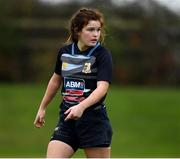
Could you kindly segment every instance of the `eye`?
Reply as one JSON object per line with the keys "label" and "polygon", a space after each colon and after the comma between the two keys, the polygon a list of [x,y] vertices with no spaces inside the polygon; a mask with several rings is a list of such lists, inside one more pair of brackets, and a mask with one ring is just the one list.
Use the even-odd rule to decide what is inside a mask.
{"label": "eye", "polygon": [[95,28],[88,28],[87,30],[92,32],[93,30],[94,32]]}

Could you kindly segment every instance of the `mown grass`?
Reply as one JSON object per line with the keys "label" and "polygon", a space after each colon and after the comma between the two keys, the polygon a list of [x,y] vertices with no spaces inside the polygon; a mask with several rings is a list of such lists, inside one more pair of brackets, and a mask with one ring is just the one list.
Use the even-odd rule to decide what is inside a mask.
{"label": "mown grass", "polygon": [[[167,88],[148,88],[134,87],[130,88],[126,87],[119,87],[111,86],[111,87],[106,100],[107,110],[112,123],[114,134],[112,144],[112,157],[180,157],[180,90]],[[60,99],[59,93],[54,99],[47,109],[46,116],[46,124],[42,129],[37,129],[32,125],[40,102],[46,87],[45,85],[26,84],[18,84],[14,85],[4,84],[0,84],[0,157],[45,157],[46,148],[57,121]],[[82,150],[79,150],[74,157],[85,157]]]}

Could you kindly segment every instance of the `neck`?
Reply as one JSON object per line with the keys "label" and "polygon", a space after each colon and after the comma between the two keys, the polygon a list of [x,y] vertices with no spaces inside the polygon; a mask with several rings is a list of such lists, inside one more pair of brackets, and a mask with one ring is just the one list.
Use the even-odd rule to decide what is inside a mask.
{"label": "neck", "polygon": [[85,45],[78,41],[77,45],[80,51],[84,51],[89,48],[89,47]]}

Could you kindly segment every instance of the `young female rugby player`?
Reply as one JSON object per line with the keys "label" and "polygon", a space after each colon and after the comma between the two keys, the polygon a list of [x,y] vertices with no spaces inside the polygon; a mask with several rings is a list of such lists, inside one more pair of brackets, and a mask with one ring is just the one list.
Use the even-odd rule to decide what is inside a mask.
{"label": "young female rugby player", "polygon": [[110,158],[110,147],[112,135],[112,130],[110,122],[108,118],[104,102],[112,76],[112,60],[110,52],[100,44],[104,37],[104,32],[103,28],[104,24],[102,12],[101,14],[98,10],[84,8],[77,11],[73,16],[70,22],[70,35],[68,39],[69,44],[61,48],[58,53],[55,71],[48,84],[45,94],[39,107],[39,109],[34,122],[35,126],[39,128],[44,125],[45,109],[61,86],[61,91],[63,99],[60,105],[60,117],[56,127],[49,143],[47,151],[47,157],[68,158],[74,154],[78,148],[84,149],[86,156],[94,158]]}

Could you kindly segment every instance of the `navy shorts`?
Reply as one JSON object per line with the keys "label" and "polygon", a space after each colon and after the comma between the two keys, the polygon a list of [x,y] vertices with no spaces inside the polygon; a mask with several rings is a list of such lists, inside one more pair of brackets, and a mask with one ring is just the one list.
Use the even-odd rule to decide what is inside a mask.
{"label": "navy shorts", "polygon": [[100,147],[109,147],[111,143],[112,135],[112,128],[108,118],[105,106],[103,105],[98,106],[86,109],[83,114],[81,118],[77,120],[73,120],[71,119],[67,121],[64,121],[65,117],[64,113],[69,107],[69,106],[65,104],[61,104],[60,108],[60,118],[58,123],[51,138],[51,142],[53,140],[58,140],[63,142],[71,146],[75,152],[78,148]]}

